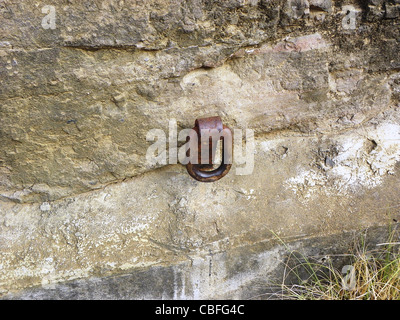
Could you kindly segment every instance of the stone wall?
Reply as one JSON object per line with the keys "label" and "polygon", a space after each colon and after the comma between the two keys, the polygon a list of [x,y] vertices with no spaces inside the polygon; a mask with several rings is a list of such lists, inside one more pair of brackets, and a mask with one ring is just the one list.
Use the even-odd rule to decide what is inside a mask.
{"label": "stone wall", "polygon": [[[69,297],[74,296],[74,286],[68,286],[68,280],[90,281],[80,287],[88,291],[92,280],[112,285],[114,277],[130,277],[142,289],[132,292],[118,290],[118,297],[163,297],[162,293],[150,291],[145,284],[154,281],[181,281],[165,296],[174,298],[208,298],[244,295],[254,279],[262,274],[267,280],[279,271],[282,247],[277,246],[276,235],[298,248],[314,246],[328,254],[326,242],[315,240],[323,237],[333,242],[353,231],[386,225],[399,219],[400,129],[400,4],[399,0],[342,1],[320,0],[190,0],[74,1],[25,2],[6,0],[0,2],[0,291],[3,296],[22,294],[31,287],[70,290]],[[249,175],[236,175],[236,163],[228,175],[218,182],[207,184],[193,180],[182,165],[150,165],[144,156],[151,143],[146,140],[147,131],[156,128],[168,131],[169,119],[176,119],[179,129],[193,127],[195,118],[219,115],[230,128],[251,129],[255,132],[254,172]],[[258,263],[249,265],[247,250],[254,250]],[[210,257],[218,257],[219,268],[213,269]],[[186,277],[196,271],[197,277]]]}

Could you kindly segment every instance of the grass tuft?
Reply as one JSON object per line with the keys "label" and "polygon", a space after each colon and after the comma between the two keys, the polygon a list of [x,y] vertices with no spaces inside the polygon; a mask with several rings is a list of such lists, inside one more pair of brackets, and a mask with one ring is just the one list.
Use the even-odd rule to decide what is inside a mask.
{"label": "grass tuft", "polygon": [[363,238],[358,241],[350,253],[335,256],[345,257],[349,263],[338,268],[334,266],[332,262],[335,255],[325,257],[317,259],[308,258],[290,249],[279,239],[284,246],[289,250],[289,256],[285,266],[284,277],[280,293],[274,295],[274,298],[302,300],[400,300],[400,242],[394,242],[394,229],[390,234],[387,242],[378,244],[372,248],[367,246]]}

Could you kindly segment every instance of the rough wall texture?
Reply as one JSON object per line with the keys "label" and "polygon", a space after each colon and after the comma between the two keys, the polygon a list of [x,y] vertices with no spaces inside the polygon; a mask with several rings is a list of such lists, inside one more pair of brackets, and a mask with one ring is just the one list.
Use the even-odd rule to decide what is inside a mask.
{"label": "rough wall texture", "polygon": [[[75,279],[145,271],[146,276],[133,278],[146,284],[153,269],[155,277],[178,277],[181,282],[188,277],[176,272],[184,264],[186,272],[196,272],[184,293],[180,284],[167,297],[220,297],[251,284],[260,272],[267,277],[279,268],[279,247],[259,245],[274,239],[271,231],[297,246],[309,245],[316,236],[330,236],[336,242],[342,232],[386,224],[399,218],[400,130],[400,1],[262,0],[239,0],[217,1],[200,0],[74,1],[24,2],[8,0],[0,2],[0,291],[5,295],[34,286],[44,286]],[[191,128],[195,118],[218,115],[232,128],[252,128],[256,135],[255,167],[252,175],[240,176],[232,173],[216,183],[206,184],[192,180],[181,165],[155,167],[146,163],[146,133],[153,128],[168,130],[168,119],[175,118],[180,128]],[[55,28],[42,27],[46,4],[55,8]],[[253,248],[261,257],[252,274],[245,252]],[[146,292],[126,293],[125,297],[161,297],[159,292]],[[209,260],[214,254],[225,267],[211,272]],[[234,268],[235,277],[229,276],[226,268]],[[206,280],[210,288],[199,285]],[[169,272],[157,272],[162,267]]]}

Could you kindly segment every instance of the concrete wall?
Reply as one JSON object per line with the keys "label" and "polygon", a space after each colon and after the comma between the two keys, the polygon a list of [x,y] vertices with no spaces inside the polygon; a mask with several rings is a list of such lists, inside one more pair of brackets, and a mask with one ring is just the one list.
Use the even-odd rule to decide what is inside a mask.
{"label": "concrete wall", "polygon": [[[399,218],[400,104],[400,5],[397,1],[341,1],[301,0],[157,1],[57,1],[50,3],[7,1],[0,5],[0,249],[0,290],[4,297],[56,297],[182,298],[246,297],[262,293],[281,273],[285,250],[276,243],[277,235],[291,246],[311,254],[311,248],[328,255],[332,244],[348,237],[355,231],[386,226]],[[193,127],[195,118],[219,115],[231,129],[253,129],[255,134],[254,167],[252,174],[240,175],[236,169],[244,166],[235,162],[230,173],[218,182],[207,184],[193,180],[181,164],[151,165],[146,160],[148,130],[157,128],[168,132],[170,119],[176,119],[179,129]],[[125,278],[136,285],[119,288]]]}

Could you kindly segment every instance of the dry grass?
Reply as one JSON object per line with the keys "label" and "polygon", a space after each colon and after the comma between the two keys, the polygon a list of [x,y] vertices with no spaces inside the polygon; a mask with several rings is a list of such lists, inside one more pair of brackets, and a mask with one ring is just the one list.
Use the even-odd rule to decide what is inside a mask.
{"label": "dry grass", "polygon": [[[368,249],[363,238],[356,244],[352,253],[344,255],[351,263],[338,269],[332,265],[332,256],[326,258],[323,263],[312,260],[300,255],[295,252],[290,252],[289,259],[286,264],[284,280],[278,298],[285,299],[308,300],[312,299],[333,300],[400,300],[400,242],[393,241],[395,232],[392,231],[387,242],[376,245],[373,249]],[[297,279],[294,284],[286,284],[288,278]]]}

